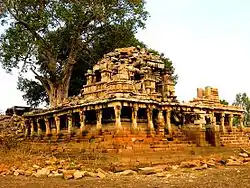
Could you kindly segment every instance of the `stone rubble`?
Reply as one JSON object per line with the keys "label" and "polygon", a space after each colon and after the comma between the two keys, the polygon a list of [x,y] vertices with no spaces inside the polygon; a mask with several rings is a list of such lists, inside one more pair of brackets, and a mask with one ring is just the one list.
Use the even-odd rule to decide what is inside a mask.
{"label": "stone rubble", "polygon": [[24,127],[22,126],[23,118],[20,116],[15,115],[11,116],[5,115],[0,115],[0,140],[7,137],[13,137],[22,138],[24,136],[23,131],[24,131]]}
{"label": "stone rubble", "polygon": [[96,178],[104,178],[108,176],[123,176],[146,175],[152,175],[161,178],[167,178],[171,176],[170,172],[174,172],[178,169],[182,170],[189,169],[196,171],[197,170],[205,170],[211,168],[216,168],[220,166],[233,166],[248,165],[250,160],[250,156],[248,151],[241,151],[237,155],[229,157],[225,159],[212,159],[214,158],[206,159],[200,159],[183,161],[176,165],[161,165],[141,167],[136,169],[128,169],[113,173],[99,168],[93,171],[80,168],[80,165],[75,165],[75,167],[67,170],[67,163],[64,159],[60,161],[55,158],[51,158],[45,162],[45,166],[34,164],[32,166],[25,169],[18,168],[15,166],[8,168],[4,165],[0,164],[0,175],[3,176],[9,175],[18,176],[24,176],[28,177],[31,176],[39,178],[46,178],[44,177],[53,178],[62,178],[66,180],[71,179],[79,180],[85,177]]}

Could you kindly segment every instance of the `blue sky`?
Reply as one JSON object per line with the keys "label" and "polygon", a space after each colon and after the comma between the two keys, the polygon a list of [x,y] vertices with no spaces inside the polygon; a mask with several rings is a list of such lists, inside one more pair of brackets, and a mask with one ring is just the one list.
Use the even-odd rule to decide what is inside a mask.
{"label": "blue sky", "polygon": [[[249,74],[250,62],[250,0],[147,0],[147,8],[151,16],[148,20],[146,25],[147,29],[138,31],[137,37],[149,46],[163,53],[172,60],[179,78],[176,88],[176,93],[180,101],[184,100],[187,101],[196,96],[196,88],[208,86],[217,87],[219,90],[220,97],[232,103],[237,92],[247,92],[250,96],[250,78]],[[8,107],[14,105],[26,105],[22,98],[22,93],[16,90],[17,72],[12,75],[7,75],[4,70],[0,70],[0,86],[3,90],[0,93],[1,102],[0,109],[4,110]]]}

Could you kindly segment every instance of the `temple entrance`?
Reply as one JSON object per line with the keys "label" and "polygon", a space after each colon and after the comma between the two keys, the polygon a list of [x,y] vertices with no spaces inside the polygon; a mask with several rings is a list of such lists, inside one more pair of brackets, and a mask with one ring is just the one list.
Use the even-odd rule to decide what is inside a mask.
{"label": "temple entrance", "polygon": [[110,108],[106,108],[102,109],[102,124],[103,126],[107,126],[108,124],[116,122],[115,121],[115,115],[114,108],[112,107],[108,107]]}
{"label": "temple entrance", "polygon": [[49,117],[51,118],[48,118],[51,130],[54,129],[56,129],[55,121],[54,117]]}
{"label": "temple entrance", "polygon": [[62,115],[61,117],[60,115],[60,129],[63,130],[67,130],[68,126],[67,125],[67,116],[66,115]]}
{"label": "temple entrance", "polygon": [[96,126],[97,119],[96,115],[96,111],[94,110],[90,110],[85,112],[86,118],[86,124],[90,125],[91,126]]}
{"label": "temple entrance", "polygon": [[40,125],[40,130],[41,128],[42,132],[45,132],[46,131],[46,127],[44,119],[39,119],[38,121]]}
{"label": "temple entrance", "polygon": [[72,119],[73,123],[72,121],[73,125],[72,123],[73,127],[75,127],[80,128],[81,124],[80,126],[80,117],[79,112],[75,112],[77,113],[73,113],[72,115]]}
{"label": "temple entrance", "polygon": [[121,110],[121,121],[130,121],[131,123],[132,119],[132,108],[131,107],[123,106]]}
{"label": "temple entrance", "polygon": [[155,109],[153,109],[152,117],[154,128],[156,131],[159,126],[159,124],[158,115],[159,111]]}

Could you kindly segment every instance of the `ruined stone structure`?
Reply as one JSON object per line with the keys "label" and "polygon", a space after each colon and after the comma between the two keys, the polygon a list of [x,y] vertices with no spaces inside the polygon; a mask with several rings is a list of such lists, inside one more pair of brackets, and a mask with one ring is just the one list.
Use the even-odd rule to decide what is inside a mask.
{"label": "ruined stone structure", "polygon": [[83,87],[79,95],[66,99],[63,104],[53,109],[37,110],[24,114],[25,134],[26,137],[45,139],[50,139],[54,138],[59,139],[67,136],[78,139],[100,135],[104,136],[111,135],[114,137],[121,136],[130,137],[130,135],[148,138],[154,138],[165,139],[174,141],[181,137],[200,145],[204,145],[208,144],[217,145],[220,140],[220,135],[232,132],[239,132],[243,130],[243,110],[235,106],[227,106],[220,104],[218,90],[207,86],[204,90],[199,88],[197,91],[197,97],[188,103],[180,103],[175,95],[175,89],[174,84],[167,70],[161,57],[150,52],[145,49],[131,47],[117,49],[113,52],[109,53],[90,70],[86,74],[87,83]]}

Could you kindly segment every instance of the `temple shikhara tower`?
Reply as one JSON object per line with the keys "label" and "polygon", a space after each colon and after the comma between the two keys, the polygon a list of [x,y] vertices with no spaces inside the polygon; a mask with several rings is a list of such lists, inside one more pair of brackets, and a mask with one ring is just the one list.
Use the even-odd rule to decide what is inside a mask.
{"label": "temple shikhara tower", "polygon": [[91,137],[98,137],[107,135],[128,137],[153,138],[164,139],[171,142],[180,139],[180,138],[194,142],[198,145],[218,145],[218,142],[223,142],[223,136],[230,133],[240,133],[244,129],[243,124],[243,110],[239,107],[220,104],[219,94],[218,89],[210,87],[203,89],[197,88],[197,97],[187,103],[180,103],[175,93],[175,85],[170,74],[161,57],[150,52],[143,48],[135,47],[121,48],[107,54],[98,62],[94,65],[92,70],[88,70],[85,76],[87,80],[79,95],[67,99],[60,105],[52,109],[37,110],[24,114],[24,131],[27,138],[51,139],[74,138],[81,140],[82,139]]}

